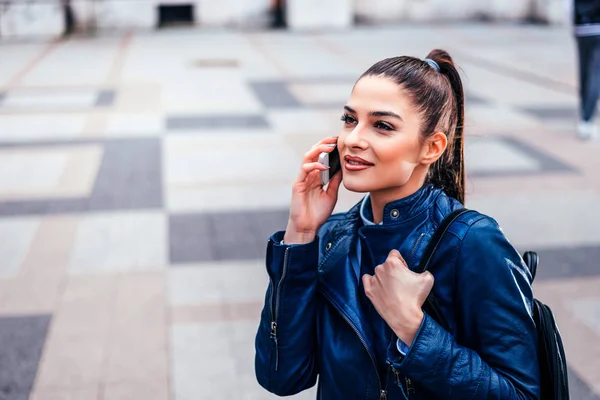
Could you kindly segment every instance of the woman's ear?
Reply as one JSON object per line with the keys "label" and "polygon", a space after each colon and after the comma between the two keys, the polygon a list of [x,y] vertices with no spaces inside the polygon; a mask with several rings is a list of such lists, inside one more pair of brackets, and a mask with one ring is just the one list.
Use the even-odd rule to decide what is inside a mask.
{"label": "woman's ear", "polygon": [[447,148],[448,140],[446,134],[442,132],[436,132],[427,138],[423,146],[423,150],[421,156],[421,163],[426,165],[430,165],[439,159]]}

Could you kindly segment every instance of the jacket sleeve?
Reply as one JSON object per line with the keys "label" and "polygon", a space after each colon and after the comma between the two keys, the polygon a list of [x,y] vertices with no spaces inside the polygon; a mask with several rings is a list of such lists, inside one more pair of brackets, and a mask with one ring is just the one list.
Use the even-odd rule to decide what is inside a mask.
{"label": "jacket sleeve", "polygon": [[301,245],[289,245],[281,244],[285,232],[278,232],[270,238],[267,249],[266,266],[270,280],[255,342],[255,372],[259,384],[267,390],[280,396],[296,394],[315,385],[318,371],[315,362],[318,261],[319,237],[310,243]]}
{"label": "jacket sleeve", "polygon": [[457,329],[461,333],[462,341],[469,344],[470,348],[458,344],[455,338],[426,314],[408,353],[405,357],[391,347],[388,354],[393,366],[440,399],[503,399],[539,399],[540,393],[539,365],[537,360],[536,327],[531,316],[533,297],[530,283],[531,277],[521,257],[504,236],[498,225],[490,217],[483,217],[470,227],[460,245],[456,267],[457,290],[456,309]]}

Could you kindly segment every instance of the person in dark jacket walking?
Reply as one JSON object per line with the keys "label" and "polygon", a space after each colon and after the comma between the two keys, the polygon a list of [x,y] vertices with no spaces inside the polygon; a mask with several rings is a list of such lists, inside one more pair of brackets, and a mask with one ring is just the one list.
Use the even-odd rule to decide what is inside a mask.
{"label": "person in dark jacket walking", "polygon": [[[268,242],[266,264],[270,279],[255,343],[255,371],[258,382],[267,390],[281,396],[291,396],[315,385],[318,377],[318,400],[372,400],[395,399],[430,400],[539,399],[540,374],[537,359],[536,330],[532,315],[531,276],[524,262],[492,218],[473,211],[455,221],[436,250],[428,272],[414,273],[433,234],[446,215],[464,207],[464,95],[461,80],[451,57],[444,50],[433,50],[424,60],[403,56],[382,60],[371,67],[356,82],[342,116],[343,126],[338,137],[324,138],[305,154],[301,171],[293,184],[287,230],[275,233]],[[326,187],[321,185],[320,172],[328,169],[318,162],[320,152],[331,152],[337,146],[342,162],[342,172],[335,175]],[[346,213],[332,215],[342,181],[348,190],[368,194]],[[433,291],[449,328],[443,327],[421,309],[429,292]]]}
{"label": "person in dark jacket walking", "polygon": [[591,139],[597,136],[597,130],[594,124],[594,117],[596,113],[598,100],[600,93],[600,0],[574,0],[573,8],[574,30],[577,42],[579,58],[580,123],[578,129],[578,135],[581,139],[586,140]]}

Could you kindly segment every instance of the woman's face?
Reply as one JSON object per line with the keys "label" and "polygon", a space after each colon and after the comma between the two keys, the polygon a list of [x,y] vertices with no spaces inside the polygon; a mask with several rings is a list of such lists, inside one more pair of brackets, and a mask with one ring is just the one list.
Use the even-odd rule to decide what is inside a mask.
{"label": "woman's face", "polygon": [[423,163],[423,144],[420,138],[421,117],[413,108],[410,100],[402,88],[388,78],[368,76],[359,80],[353,89],[342,118],[344,125],[338,140],[338,145],[343,171],[343,183],[348,190],[356,192],[375,192],[406,188],[416,191],[423,183],[427,170],[427,165]]}

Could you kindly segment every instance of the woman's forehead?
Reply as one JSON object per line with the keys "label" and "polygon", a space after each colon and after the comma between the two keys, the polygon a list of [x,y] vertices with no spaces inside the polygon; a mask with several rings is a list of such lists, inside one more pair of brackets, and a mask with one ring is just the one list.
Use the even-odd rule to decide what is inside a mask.
{"label": "woman's forehead", "polygon": [[390,78],[373,76],[368,76],[362,78],[357,82],[352,91],[348,103],[349,106],[358,112],[366,112],[392,110],[405,114],[410,111],[410,101],[403,88]]}

